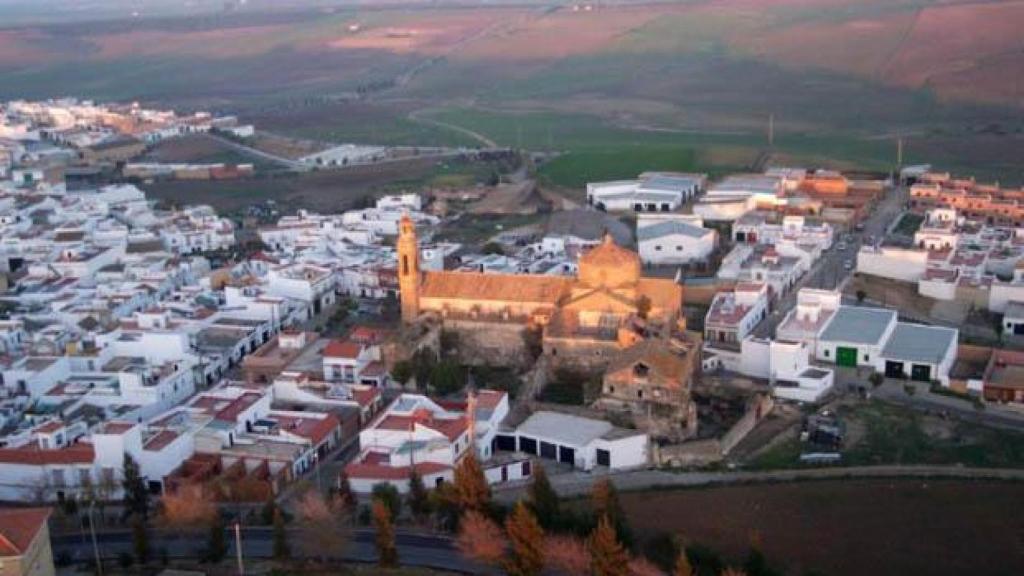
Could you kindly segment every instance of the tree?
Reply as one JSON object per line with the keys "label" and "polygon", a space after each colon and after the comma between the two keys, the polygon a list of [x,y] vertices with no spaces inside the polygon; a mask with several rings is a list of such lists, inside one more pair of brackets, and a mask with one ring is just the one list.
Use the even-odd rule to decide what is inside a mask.
{"label": "tree", "polygon": [[524,503],[520,501],[516,505],[511,515],[506,519],[505,526],[511,549],[511,553],[505,562],[505,570],[511,576],[534,576],[539,575],[544,566],[544,532],[537,520]]}
{"label": "tree", "polygon": [[647,318],[651,310],[652,304],[650,298],[642,294],[636,301],[637,312],[637,316],[643,319]]}
{"label": "tree", "polygon": [[209,526],[217,512],[217,506],[203,495],[203,490],[201,486],[183,486],[173,493],[167,491],[160,499],[160,522],[170,527],[178,529],[201,526]]}
{"label": "tree", "polygon": [[449,360],[443,360],[432,367],[429,378],[430,385],[438,395],[443,396],[449,395],[459,391],[465,386],[465,373],[462,367],[456,362]]}
{"label": "tree", "polygon": [[223,519],[220,514],[215,514],[209,526],[207,545],[203,555],[206,562],[217,563],[223,560],[227,552],[227,545],[225,537],[225,531],[226,527]]}
{"label": "tree", "polygon": [[374,498],[372,508],[374,524],[376,530],[375,543],[378,554],[378,562],[381,567],[390,568],[398,566],[398,554],[396,544],[391,511],[382,500]]}
{"label": "tree", "polygon": [[290,557],[290,550],[287,532],[283,515],[279,509],[275,509],[273,519],[273,530],[272,534],[273,542],[273,558],[276,560],[284,560]]}
{"label": "tree", "polygon": [[149,536],[147,526],[145,521],[142,517],[135,515],[132,519],[131,525],[133,550],[136,561],[140,564],[145,564],[149,561],[150,555]]}
{"label": "tree", "polygon": [[505,536],[500,527],[493,521],[479,512],[471,510],[465,513],[460,523],[460,528],[456,541],[456,547],[465,558],[489,566],[497,566],[502,562],[505,552]]}
{"label": "tree", "polygon": [[880,386],[884,383],[885,378],[882,374],[878,372],[873,372],[869,377],[869,381],[872,385],[872,386],[876,388]]}
{"label": "tree", "polygon": [[552,487],[543,466],[535,465],[533,475],[532,483],[529,490],[529,500],[531,508],[541,526],[546,530],[550,530],[558,523],[559,513],[559,497]]}
{"label": "tree", "polygon": [[545,538],[545,554],[546,564],[561,573],[568,574],[585,574],[589,572],[591,561],[589,552],[585,543],[580,539],[575,537],[562,535],[555,535]]}
{"label": "tree", "polygon": [[607,517],[615,530],[618,539],[628,546],[633,539],[625,519],[625,515],[618,497],[618,493],[609,478],[605,477],[597,481],[592,488],[591,501],[594,513],[596,518]]}
{"label": "tree", "polygon": [[430,498],[421,476],[412,467],[409,477],[409,492],[407,498],[407,503],[410,510],[417,519],[421,520],[430,514]]}
{"label": "tree", "polygon": [[482,469],[472,450],[470,450],[456,468],[454,474],[454,481],[455,493],[459,507],[464,511],[468,510],[483,511],[490,501],[490,488],[487,482]]}
{"label": "tree", "polygon": [[504,255],[505,253],[504,249],[499,243],[491,241],[493,242],[487,242],[482,248],[482,253],[486,255],[496,254],[499,255]]}
{"label": "tree", "polygon": [[134,514],[146,519],[149,513],[149,495],[138,465],[130,455],[125,454],[124,461],[124,474],[122,485],[124,496],[125,513],[129,515]]}
{"label": "tree", "polygon": [[262,507],[260,511],[260,517],[262,525],[272,525],[275,519],[278,509],[274,495],[270,494]]}
{"label": "tree", "polygon": [[404,385],[412,378],[414,370],[411,362],[407,360],[403,360],[395,363],[390,373],[391,377],[398,383]]}
{"label": "tree", "polygon": [[637,557],[630,560],[628,568],[628,574],[631,576],[663,576],[663,571],[647,559]]}
{"label": "tree", "polygon": [[629,572],[630,557],[618,539],[612,523],[607,515],[602,515],[588,542],[591,555],[591,573],[595,576],[627,576]]}
{"label": "tree", "polygon": [[351,485],[347,475],[343,472],[339,475],[338,488],[336,499],[339,506],[346,511],[351,512],[352,508],[355,504],[356,500],[351,488]]}
{"label": "tree", "polygon": [[695,573],[684,550],[679,555],[673,571],[673,576],[695,576]]}
{"label": "tree", "polygon": [[309,557],[316,558],[323,562],[332,554],[337,555],[341,553],[349,541],[349,532],[348,511],[337,497],[331,500],[325,499],[317,490],[309,490],[296,502],[295,511],[302,537],[298,541],[303,553]]}
{"label": "tree", "polygon": [[392,521],[399,515],[401,508],[401,497],[397,489],[393,484],[386,482],[381,482],[373,485],[371,494],[374,501],[379,501],[386,506]]}

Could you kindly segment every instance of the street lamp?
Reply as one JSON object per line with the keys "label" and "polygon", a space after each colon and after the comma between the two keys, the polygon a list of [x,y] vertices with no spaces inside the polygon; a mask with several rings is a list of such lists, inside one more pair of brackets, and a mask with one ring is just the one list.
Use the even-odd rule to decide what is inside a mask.
{"label": "street lamp", "polygon": [[95,528],[94,511],[95,501],[91,501],[89,508],[89,520],[92,543],[97,572],[97,576],[103,576],[103,568],[98,546]]}
{"label": "street lamp", "polygon": [[244,569],[242,547],[240,524],[240,520],[235,521],[235,542],[238,572],[239,576],[244,576]]}

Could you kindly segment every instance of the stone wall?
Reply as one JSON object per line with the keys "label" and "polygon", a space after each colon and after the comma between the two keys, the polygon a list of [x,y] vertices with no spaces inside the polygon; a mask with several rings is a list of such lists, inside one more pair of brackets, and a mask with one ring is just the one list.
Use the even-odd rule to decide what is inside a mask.
{"label": "stone wall", "polygon": [[658,465],[681,467],[708,465],[723,460],[756,426],[760,421],[770,413],[774,406],[774,401],[770,395],[757,394],[751,399],[743,416],[721,437],[717,438],[654,447],[653,461]]}
{"label": "stone wall", "polygon": [[525,326],[519,323],[484,322],[460,319],[444,319],[444,330],[457,334],[458,341],[457,348],[460,362],[470,365],[512,366],[525,366],[533,362],[527,352],[524,337]]}

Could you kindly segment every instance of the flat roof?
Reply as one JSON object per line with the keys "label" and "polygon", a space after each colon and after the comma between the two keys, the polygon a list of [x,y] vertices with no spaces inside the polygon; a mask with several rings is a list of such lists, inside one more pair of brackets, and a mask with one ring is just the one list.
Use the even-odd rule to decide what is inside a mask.
{"label": "flat roof", "polygon": [[619,437],[625,437],[642,434],[636,431],[625,431],[616,428],[609,422],[565,414],[547,411],[539,411],[534,413],[516,429],[516,434],[523,435],[539,439],[553,441],[559,444],[576,447],[583,447],[600,438],[608,436]]}
{"label": "flat roof", "polygon": [[878,345],[889,324],[896,318],[897,314],[894,310],[849,306],[840,306],[833,318],[822,334],[821,340]]}
{"label": "flat roof", "polygon": [[892,335],[882,351],[882,356],[887,359],[932,364],[939,364],[947,355],[951,346],[956,346],[957,340],[957,331],[949,328],[902,323],[898,323]]}
{"label": "flat roof", "polygon": [[672,220],[668,220],[640,227],[637,230],[637,234],[638,240],[642,241],[664,237],[670,235],[682,235],[693,238],[701,238],[711,233],[712,231],[689,223]]}

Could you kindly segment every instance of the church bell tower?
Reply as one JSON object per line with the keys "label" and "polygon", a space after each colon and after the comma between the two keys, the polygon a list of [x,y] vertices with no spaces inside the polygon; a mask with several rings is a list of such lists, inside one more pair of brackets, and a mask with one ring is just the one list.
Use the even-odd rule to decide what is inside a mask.
{"label": "church bell tower", "polygon": [[419,250],[416,235],[415,226],[409,215],[405,214],[401,219],[397,244],[398,266],[398,278],[401,302],[401,313],[403,322],[410,323],[416,320],[419,315],[419,292],[421,280],[419,266]]}

